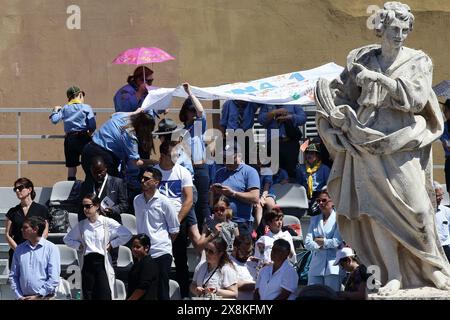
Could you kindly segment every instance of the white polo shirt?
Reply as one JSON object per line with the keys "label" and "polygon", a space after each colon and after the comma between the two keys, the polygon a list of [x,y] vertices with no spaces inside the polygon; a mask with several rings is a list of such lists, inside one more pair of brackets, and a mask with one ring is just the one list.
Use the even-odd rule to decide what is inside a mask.
{"label": "white polo shirt", "polygon": [[150,254],[153,259],[166,254],[172,255],[172,242],[169,234],[178,233],[180,225],[178,218],[178,213],[175,208],[170,199],[160,193],[156,190],[154,196],[146,202],[143,193],[138,195],[134,199],[134,204],[136,220],[137,232],[147,234],[151,241]]}
{"label": "white polo shirt", "polygon": [[293,300],[296,298],[295,293],[297,289],[298,285],[298,276],[296,271],[286,259],[279,269],[272,275],[273,265],[266,266],[260,270],[256,283],[255,288],[259,290],[260,300],[272,300],[276,298],[281,292],[281,288],[283,288],[290,292],[289,300]]}
{"label": "white polo shirt", "polygon": [[[257,275],[256,264],[255,262],[249,260],[245,262],[241,262],[237,260],[234,256],[230,256],[230,259],[233,263],[237,271],[238,277],[238,285],[240,281],[241,282],[251,283],[255,283]],[[242,291],[238,289],[238,295],[237,300],[253,300],[254,291]]]}
{"label": "white polo shirt", "polygon": [[443,205],[439,205],[438,210],[436,213],[436,225],[439,239],[442,246],[449,245],[450,245],[450,208],[447,207]]}

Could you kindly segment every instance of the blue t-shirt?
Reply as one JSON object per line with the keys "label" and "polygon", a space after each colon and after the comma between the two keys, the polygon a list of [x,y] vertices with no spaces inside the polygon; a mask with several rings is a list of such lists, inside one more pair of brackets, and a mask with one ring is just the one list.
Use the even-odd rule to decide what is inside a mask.
{"label": "blue t-shirt", "polygon": [[[246,192],[252,189],[260,189],[260,180],[257,170],[248,165],[243,163],[238,166],[238,168],[232,171],[227,170],[225,166],[217,170],[214,183],[220,183],[231,188],[233,190],[239,192]],[[230,204],[236,207],[236,212],[233,212],[233,216],[232,220],[235,222],[240,222],[253,221],[252,211],[253,209],[253,205],[248,203],[242,202],[234,198],[230,198]]]}
{"label": "blue t-shirt", "polygon": [[137,89],[131,85],[127,84],[118,90],[115,95],[113,99],[116,112],[132,112],[139,108],[147,95],[147,93],[143,94],[139,100],[136,97]]}
{"label": "blue t-shirt", "polygon": [[129,130],[133,128],[125,129],[123,128],[129,124],[129,113],[114,113],[112,117],[99,128],[94,134],[92,139],[94,143],[114,153],[118,158],[126,163],[128,159],[140,160],[140,157],[138,151],[138,138]]}

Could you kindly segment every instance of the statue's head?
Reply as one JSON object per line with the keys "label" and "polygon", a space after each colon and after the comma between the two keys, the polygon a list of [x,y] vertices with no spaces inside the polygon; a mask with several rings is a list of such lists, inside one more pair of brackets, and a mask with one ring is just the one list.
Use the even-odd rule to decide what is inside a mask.
{"label": "statue's head", "polygon": [[376,34],[378,37],[382,37],[386,29],[393,24],[405,25],[409,27],[408,33],[413,30],[414,16],[411,11],[409,6],[396,1],[386,2],[383,7],[383,9],[380,9],[377,13],[375,29]]}

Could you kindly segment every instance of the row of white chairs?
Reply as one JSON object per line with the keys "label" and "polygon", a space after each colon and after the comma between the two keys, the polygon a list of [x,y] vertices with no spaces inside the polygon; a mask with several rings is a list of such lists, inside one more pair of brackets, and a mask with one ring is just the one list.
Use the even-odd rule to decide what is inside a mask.
{"label": "row of white chairs", "polygon": [[[56,246],[58,247],[60,255],[60,262],[61,266],[80,265],[77,252],[75,249],[71,248],[64,244],[57,244]],[[133,259],[131,250],[125,246],[119,246],[118,254],[117,267],[126,267],[133,263]]]}

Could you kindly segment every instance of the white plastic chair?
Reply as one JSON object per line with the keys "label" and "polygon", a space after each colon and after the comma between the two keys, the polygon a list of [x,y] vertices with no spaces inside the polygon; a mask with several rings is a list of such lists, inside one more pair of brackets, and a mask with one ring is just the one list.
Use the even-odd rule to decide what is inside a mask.
{"label": "white plastic chair", "polygon": [[285,214],[289,214],[295,216],[299,218],[303,216],[308,208],[308,200],[305,188],[298,184],[286,183],[288,184],[274,184],[272,187],[274,192],[276,196],[276,202],[278,206],[282,209]]}
{"label": "white plastic chair", "polygon": [[136,222],[136,218],[134,215],[126,213],[121,213],[121,215],[122,225],[126,227],[133,235],[136,235],[137,233]]}
{"label": "white plastic chair", "polygon": [[126,267],[133,263],[133,259],[131,250],[128,247],[124,246],[120,245],[122,246],[119,246],[117,263],[117,267]]}
{"label": "white plastic chair", "polygon": [[60,181],[56,183],[53,186],[50,198],[50,205],[52,206],[56,206],[61,204],[61,202],[67,200],[69,197],[75,181]]}
{"label": "white plastic chair", "polygon": [[78,265],[79,265],[78,255],[76,250],[67,246],[68,245],[62,244],[57,244],[56,246],[58,247],[60,254],[60,262],[61,266]]}
{"label": "white plastic chair", "polygon": [[69,224],[71,229],[73,229],[78,223],[78,215],[77,213],[69,212],[69,217],[68,215],[69,220]]}
{"label": "white plastic chair", "polygon": [[170,300],[182,300],[181,296],[180,287],[177,281],[170,279],[169,280],[169,296]]}
{"label": "white plastic chair", "polygon": [[115,281],[115,296],[113,300],[126,300],[126,294],[127,296],[125,284],[121,281],[122,280],[117,279]]}

